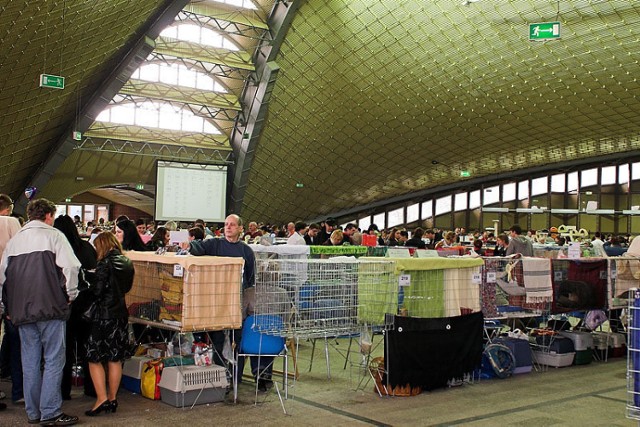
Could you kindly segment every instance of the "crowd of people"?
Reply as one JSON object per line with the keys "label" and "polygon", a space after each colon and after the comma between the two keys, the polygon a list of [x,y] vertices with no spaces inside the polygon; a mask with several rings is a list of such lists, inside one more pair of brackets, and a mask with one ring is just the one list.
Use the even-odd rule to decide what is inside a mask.
{"label": "crowd of people", "polygon": [[[463,228],[448,230],[416,228],[410,231],[402,227],[380,230],[374,223],[364,231],[352,222],[340,227],[333,218],[320,223],[291,222],[282,227],[249,222],[245,230],[242,218],[233,214],[226,217],[223,229],[210,228],[200,219],[189,225],[169,221],[161,224],[141,219],[134,221],[125,216],[118,217],[112,224],[102,220],[84,226],[79,217],[56,216],[56,205],[45,199],[32,200],[27,207],[28,222],[24,224],[12,214],[13,202],[9,196],[0,193],[0,286],[4,332],[0,355],[0,375],[11,375],[13,403],[24,404],[29,424],[52,425],[71,425],[78,422],[78,417],[62,412],[62,402],[71,398],[72,368],[78,360],[83,360],[85,370],[84,393],[97,399],[84,415],[91,417],[104,413],[115,413],[118,407],[117,394],[122,374],[122,363],[132,355],[125,295],[132,287],[134,274],[133,264],[126,256],[126,251],[185,251],[195,256],[204,255],[241,257],[245,260],[242,287],[244,292],[255,285],[255,257],[249,243],[305,245],[361,245],[364,235],[375,236],[374,241],[381,246],[399,246],[436,250],[468,245],[472,256],[533,256],[533,246],[548,245],[563,247],[569,242],[555,229],[524,232],[519,225],[511,226],[507,233],[468,232]],[[588,242],[597,256],[640,255],[640,239],[631,240],[628,236],[603,236],[597,232]],[[270,359],[264,357],[250,361],[258,389],[265,391],[271,384]],[[208,339],[218,355],[223,353],[224,333],[210,332]],[[188,228],[188,241],[171,245],[171,231]],[[235,331],[236,344],[240,344],[241,332]],[[0,401],[0,411],[7,406]]]}

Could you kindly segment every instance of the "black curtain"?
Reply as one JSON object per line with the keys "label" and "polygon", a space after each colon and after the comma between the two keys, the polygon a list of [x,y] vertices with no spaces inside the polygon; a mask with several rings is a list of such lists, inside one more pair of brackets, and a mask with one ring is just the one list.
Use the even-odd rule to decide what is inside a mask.
{"label": "black curtain", "polygon": [[480,366],[483,348],[483,314],[479,312],[466,315],[444,318],[417,318],[396,316],[394,328],[386,333],[385,365],[390,387],[410,385],[412,387],[421,387],[424,391],[446,386],[449,379],[460,379],[466,374],[471,373]]}

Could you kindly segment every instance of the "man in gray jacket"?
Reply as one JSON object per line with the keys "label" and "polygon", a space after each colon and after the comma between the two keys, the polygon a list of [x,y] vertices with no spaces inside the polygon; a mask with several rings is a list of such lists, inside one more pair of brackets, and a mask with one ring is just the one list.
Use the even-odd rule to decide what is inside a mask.
{"label": "man in gray jacket", "polygon": [[521,256],[526,256],[530,257],[533,256],[533,249],[531,241],[525,237],[521,235],[522,231],[521,227],[517,224],[510,227],[510,237],[509,242],[506,253],[506,257],[514,254],[518,254]]}
{"label": "man in gray jacket", "polygon": [[[26,210],[30,221],[7,243],[0,265],[0,289],[6,314],[17,328],[20,336],[25,406],[29,424],[37,424],[49,426],[71,425],[77,423],[79,418],[62,413],[61,379],[65,360],[65,324],[70,312],[69,304],[77,295],[77,282],[80,265],[66,237],[52,226],[56,209],[55,204],[45,199],[37,199],[29,203]],[[44,356],[44,369],[41,373],[42,356]]]}

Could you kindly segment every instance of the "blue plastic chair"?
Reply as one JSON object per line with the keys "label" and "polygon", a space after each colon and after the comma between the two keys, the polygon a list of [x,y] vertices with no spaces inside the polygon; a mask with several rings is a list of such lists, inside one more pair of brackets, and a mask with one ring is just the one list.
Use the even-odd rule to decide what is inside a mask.
{"label": "blue plastic chair", "polygon": [[[285,337],[273,334],[283,330],[283,323],[280,317],[272,315],[251,315],[246,318],[243,324],[241,341],[234,369],[234,403],[237,399],[237,386],[239,377],[242,373],[238,372],[238,361],[241,357],[252,356],[256,356],[283,357],[283,386],[286,400],[288,397],[288,358]],[[263,367],[261,372],[257,373],[258,379],[268,367]],[[281,392],[276,387],[279,397]],[[257,382],[256,384],[256,397],[257,395]],[[267,330],[270,334],[263,332]]]}

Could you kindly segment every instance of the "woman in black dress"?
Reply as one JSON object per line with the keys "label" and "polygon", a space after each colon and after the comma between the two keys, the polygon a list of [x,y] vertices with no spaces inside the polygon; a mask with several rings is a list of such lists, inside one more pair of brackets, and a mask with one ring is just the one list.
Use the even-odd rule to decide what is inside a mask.
{"label": "woman in black dress", "polygon": [[[118,405],[116,397],[122,374],[122,361],[131,357],[131,349],[128,338],[128,313],[125,301],[125,294],[131,289],[133,282],[134,270],[132,262],[122,254],[122,246],[112,233],[101,233],[94,241],[98,258],[97,266],[90,290],[98,303],[98,307],[91,323],[91,330],[86,346],[89,369],[97,395],[96,401],[92,408],[84,413],[88,416],[95,416],[102,412],[115,412]],[[106,373],[103,363],[108,367]]]}

